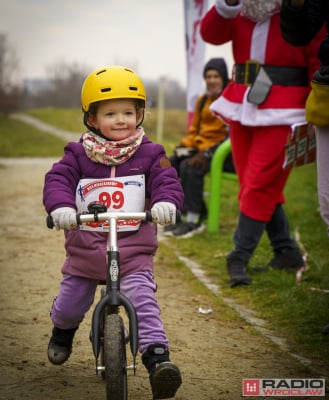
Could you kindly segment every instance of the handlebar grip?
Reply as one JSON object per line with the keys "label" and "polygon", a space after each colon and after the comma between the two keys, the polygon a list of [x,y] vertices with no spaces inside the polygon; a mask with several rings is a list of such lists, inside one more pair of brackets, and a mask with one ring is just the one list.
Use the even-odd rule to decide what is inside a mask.
{"label": "handlebar grip", "polygon": [[53,219],[51,215],[48,215],[46,219],[46,223],[48,228],[51,229],[55,228],[54,227],[54,224]]}
{"label": "handlebar grip", "polygon": [[152,215],[150,210],[146,210],[145,212],[146,214],[146,222],[152,222]]}
{"label": "handlebar grip", "polygon": [[[152,215],[150,210],[146,210],[146,221],[148,222],[152,222]],[[176,223],[182,222],[181,221],[181,212],[180,210],[176,210]]]}

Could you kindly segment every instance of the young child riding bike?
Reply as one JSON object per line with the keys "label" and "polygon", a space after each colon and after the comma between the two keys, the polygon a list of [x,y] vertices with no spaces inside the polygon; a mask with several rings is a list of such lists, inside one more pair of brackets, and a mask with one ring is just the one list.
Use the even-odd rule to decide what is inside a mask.
{"label": "young child riding bike", "polygon": [[[80,211],[84,200],[81,188],[87,181],[100,197],[108,200],[106,206],[112,210],[129,207],[135,211],[151,210],[153,221],[163,225],[176,223],[176,209],[182,209],[183,193],[176,171],[170,164],[162,145],[152,143],[144,133],[142,126],[146,101],[145,89],[139,76],[131,69],[119,66],[108,66],[92,72],[85,80],[82,87],[81,96],[84,123],[88,129],[78,141],[66,144],[64,157],[54,164],[45,177],[43,200],[46,211],[51,215],[56,229],[64,229],[66,257],[62,270],[63,275],[58,294],[54,300],[50,315],[54,326],[48,348],[48,357],[51,363],[58,365],[66,362],[71,353],[74,334],[93,303],[97,285],[106,280],[106,246],[108,233],[98,229],[82,230],[76,224],[76,213]],[[120,290],[134,305],[138,318],[139,348],[143,362],[149,373],[154,398],[164,399],[173,397],[181,384],[181,375],[179,369],[169,358],[169,344],[160,314],[160,308],[155,297],[156,285],[153,273],[153,259],[157,249],[156,225],[143,222],[136,228],[123,228],[118,232],[121,272]],[[119,206],[114,195],[111,202],[110,180],[139,176],[133,196],[126,196],[122,202],[123,196],[121,192]]]}

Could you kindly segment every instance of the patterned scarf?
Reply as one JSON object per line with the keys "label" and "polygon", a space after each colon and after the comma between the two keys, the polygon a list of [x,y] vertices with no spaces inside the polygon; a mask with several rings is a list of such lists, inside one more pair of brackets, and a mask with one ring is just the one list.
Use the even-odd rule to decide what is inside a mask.
{"label": "patterned scarf", "polygon": [[110,166],[122,164],[136,152],[142,141],[144,135],[144,131],[142,127],[138,127],[133,135],[123,140],[117,141],[106,140],[106,139],[90,131],[84,133],[82,137],[83,141],[83,146],[87,155],[92,161]]}

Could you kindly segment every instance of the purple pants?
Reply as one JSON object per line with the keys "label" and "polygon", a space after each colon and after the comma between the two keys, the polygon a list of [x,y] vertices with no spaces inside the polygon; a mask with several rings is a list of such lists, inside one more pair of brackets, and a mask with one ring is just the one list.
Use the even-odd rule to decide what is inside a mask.
{"label": "purple pants", "polygon": [[[141,271],[121,278],[120,285],[120,291],[124,295],[131,301],[135,308],[137,314],[139,335],[139,350],[142,354],[149,345],[157,343],[163,344],[168,347],[168,341],[160,314],[160,308],[155,297],[156,285],[152,272],[146,271]],[[94,301],[95,292],[99,281],[70,275],[64,275],[60,285],[59,292],[53,303],[51,313],[50,313],[53,324],[60,329],[71,329],[77,327],[82,321],[86,313],[90,308]]]}

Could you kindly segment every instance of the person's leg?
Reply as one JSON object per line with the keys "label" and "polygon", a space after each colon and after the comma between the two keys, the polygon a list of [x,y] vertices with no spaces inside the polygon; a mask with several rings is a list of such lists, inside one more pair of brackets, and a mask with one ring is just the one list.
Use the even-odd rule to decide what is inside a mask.
{"label": "person's leg", "polygon": [[317,154],[317,172],[318,194],[321,215],[323,220],[327,226],[327,232],[329,236],[329,127],[322,128],[316,127]]}
{"label": "person's leg", "polygon": [[279,269],[284,269],[296,271],[305,268],[305,263],[300,250],[295,240],[290,235],[289,223],[285,213],[281,204],[278,203],[270,220],[266,225],[266,230],[272,247],[274,252],[274,257],[265,269],[269,266]]}
{"label": "person's leg", "polygon": [[48,357],[49,361],[56,365],[63,364],[69,357],[71,353],[73,340],[75,333],[84,317],[85,313],[89,310],[93,302],[98,281],[69,275],[64,275],[60,285],[59,293],[53,302],[52,309],[50,313],[51,319],[54,325],[48,347]]}
{"label": "person's leg", "polygon": [[[321,216],[323,220],[327,226],[327,233],[329,237],[329,155],[329,127],[322,128],[316,127],[315,129],[316,133],[317,151],[317,173],[318,195]],[[328,335],[329,333],[329,322],[323,329],[323,334]]]}
{"label": "person's leg", "polygon": [[160,308],[155,297],[156,285],[152,273],[148,271],[141,271],[126,276],[121,279],[121,292],[132,302],[137,314],[139,338],[139,349],[142,354],[142,360],[150,375],[150,382],[154,398],[170,398],[174,396],[182,381],[180,372],[177,366],[170,361],[170,355],[168,339],[164,329],[163,322],[160,315]]}
{"label": "person's leg", "polygon": [[290,127],[245,127],[237,123],[232,123],[230,134],[234,161],[240,184],[239,200],[240,204],[240,215],[238,225],[234,237],[235,248],[231,252],[227,258],[227,265],[231,287],[243,284],[249,284],[251,279],[246,272],[247,265],[262,236],[267,223],[271,218],[277,204],[283,201],[283,189],[289,172],[282,170],[284,158],[284,147]]}
{"label": "person's leg", "polygon": [[170,155],[169,159],[172,166],[173,167],[176,169],[178,175],[179,175],[179,171],[180,163],[182,162],[183,158],[184,157],[179,157],[175,154],[171,156]]}
{"label": "person's leg", "polygon": [[188,158],[180,164],[180,173],[179,173],[184,193],[184,203],[183,208],[186,214],[186,221],[178,225],[176,229],[172,230],[175,237],[189,237],[196,233],[204,231],[204,227],[201,223],[203,218],[206,214],[206,209],[203,196],[204,182],[204,175],[209,171],[210,161],[208,163],[205,169],[201,169],[190,167],[188,164]]}
{"label": "person's leg", "polygon": [[251,278],[246,271],[248,263],[252,255],[260,240],[265,228],[265,222],[257,221],[248,217],[242,213],[240,213],[239,218],[238,225],[234,235],[234,241],[235,247],[229,254],[227,258],[227,268],[230,279],[229,283],[232,288],[239,285],[247,285],[251,283]]}
{"label": "person's leg", "polygon": [[169,345],[168,339],[164,329],[160,308],[155,295],[156,287],[152,273],[148,271],[142,271],[127,275],[121,278],[120,287],[121,292],[132,302],[137,313],[139,338],[139,349],[142,354],[145,351],[149,345],[156,343],[162,344],[167,348]]}
{"label": "person's leg", "polygon": [[234,160],[238,172],[240,184],[240,191],[239,195],[240,205],[240,211],[249,217],[256,220],[268,222],[272,216],[277,204],[284,203],[284,196],[283,191],[291,170],[282,168],[285,156],[284,150],[287,138],[290,132],[290,126],[244,127],[240,125],[236,131],[231,133],[231,138]]}
{"label": "person's leg", "polygon": [[181,183],[183,188],[184,194],[184,205],[183,207],[186,212],[192,212],[197,213],[200,215],[204,209],[203,191],[204,185],[204,176],[209,170],[209,165],[204,169],[193,168],[188,165],[189,159],[185,159],[180,165],[180,173]]}
{"label": "person's leg", "polygon": [[[183,161],[185,158],[185,160],[190,157],[179,157],[175,154],[169,158],[172,166],[176,169],[178,175],[180,178],[180,165]],[[165,225],[163,228],[164,235],[168,236],[172,236],[173,235],[173,231],[176,229],[179,224],[180,223],[176,223],[176,224]],[[182,211],[182,215],[185,215],[186,213],[183,207]]]}

